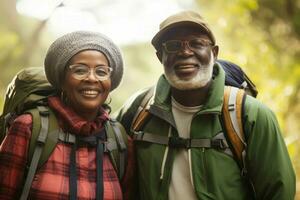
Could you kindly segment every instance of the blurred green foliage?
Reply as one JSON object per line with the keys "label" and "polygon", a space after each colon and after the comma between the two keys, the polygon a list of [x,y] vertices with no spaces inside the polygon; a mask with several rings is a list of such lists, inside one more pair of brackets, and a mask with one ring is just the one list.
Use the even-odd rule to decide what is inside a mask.
{"label": "blurred green foliage", "polygon": [[[240,65],[257,85],[259,92],[258,98],[266,104],[276,113],[291,156],[292,161],[298,177],[300,177],[300,154],[300,51],[300,0],[226,0],[222,1],[216,0],[195,0],[198,7],[190,8],[200,12],[207,20],[216,36],[220,51],[219,58],[230,60]],[[0,90],[1,96],[0,101],[0,108],[2,108],[6,86],[12,78],[14,74],[22,68],[30,66],[42,66],[45,53],[50,43],[51,35],[47,28],[47,20],[41,21],[19,15],[16,10],[16,2],[12,0],[2,0],[0,7]],[[153,84],[162,72],[162,68],[149,41],[146,43],[134,44],[121,47],[124,53],[125,65],[124,79],[120,87],[112,93],[112,106],[114,111],[132,94],[137,90]],[[300,184],[298,180],[296,199],[300,199]]]}
{"label": "blurred green foliage", "polygon": [[[216,35],[220,49],[220,57],[228,59],[240,65],[257,85],[259,92],[258,98],[270,107],[277,115],[292,160],[298,177],[300,177],[300,126],[299,122],[300,116],[300,15],[300,0],[228,0],[224,1],[212,0],[208,1],[202,0],[198,0],[199,10],[208,20]],[[297,195],[296,199],[300,199],[300,183],[298,180],[297,189]]]}

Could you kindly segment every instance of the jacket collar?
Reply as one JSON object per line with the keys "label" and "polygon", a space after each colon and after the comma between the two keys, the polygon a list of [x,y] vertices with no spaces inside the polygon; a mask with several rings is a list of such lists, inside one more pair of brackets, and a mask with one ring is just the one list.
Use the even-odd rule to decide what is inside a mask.
{"label": "jacket collar", "polygon": [[[220,65],[216,63],[214,66],[213,74],[213,79],[212,84],[207,101],[206,102],[203,106],[203,109],[200,110],[198,114],[216,113],[219,114],[221,113],[223,101],[224,88],[225,80],[225,73],[221,66]],[[159,80],[156,86],[153,106],[157,109],[162,109],[162,110],[171,112],[171,87],[164,75],[162,75]]]}

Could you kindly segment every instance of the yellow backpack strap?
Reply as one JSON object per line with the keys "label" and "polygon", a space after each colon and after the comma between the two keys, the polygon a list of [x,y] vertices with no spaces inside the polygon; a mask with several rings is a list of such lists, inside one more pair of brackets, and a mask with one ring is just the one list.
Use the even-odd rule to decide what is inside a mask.
{"label": "yellow backpack strap", "polygon": [[146,94],[140,104],[133,119],[132,125],[131,126],[131,130],[135,132],[142,129],[143,126],[150,115],[149,110],[150,105],[152,102],[154,98],[154,93],[155,87],[151,87],[146,93]]}
{"label": "yellow backpack strap", "polygon": [[225,86],[224,95],[224,99],[222,111],[223,122],[227,137],[232,148],[233,152],[236,157],[239,164],[242,169],[242,175],[246,174],[245,158],[246,154],[246,149],[247,145],[245,141],[245,135],[243,130],[242,115],[243,99],[245,94],[244,90],[229,86]]}

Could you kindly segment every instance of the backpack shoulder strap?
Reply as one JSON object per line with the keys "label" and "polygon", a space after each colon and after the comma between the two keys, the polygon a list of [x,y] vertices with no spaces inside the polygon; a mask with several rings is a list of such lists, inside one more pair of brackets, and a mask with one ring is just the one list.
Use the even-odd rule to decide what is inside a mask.
{"label": "backpack shoulder strap", "polygon": [[150,113],[148,112],[150,104],[152,103],[154,96],[155,87],[154,86],[150,88],[149,88],[141,102],[132,121],[131,130],[136,131],[141,130],[142,126],[145,124],[146,120],[150,117]]}
{"label": "backpack shoulder strap", "polygon": [[[33,125],[32,135],[30,143],[29,151],[30,151],[29,156],[28,163],[30,163],[24,185],[20,198],[20,200],[26,200],[28,196],[34,176],[37,169],[38,165],[47,137],[48,133],[49,117],[49,109],[46,107],[42,106],[38,106],[38,113],[40,116],[40,129],[38,129]],[[33,115],[33,123],[35,119]],[[38,133],[33,133],[36,132]]]}
{"label": "backpack shoulder strap", "polygon": [[[117,170],[119,179],[121,180],[124,176],[127,163],[127,142],[128,144],[127,136],[126,132],[123,126],[117,121],[113,119],[110,119],[107,124],[106,122],[107,139],[108,143],[107,146],[110,157],[115,168]],[[109,144],[115,144],[116,141],[117,147],[118,148],[113,148],[113,146]]]}
{"label": "backpack shoulder strap", "polygon": [[225,86],[224,96],[224,100],[222,110],[222,118],[226,134],[227,137],[232,148],[233,152],[237,159],[238,163],[242,170],[242,174],[246,172],[245,160],[247,143],[246,144],[245,135],[243,130],[242,113],[242,109],[245,96],[244,90],[229,86]]}
{"label": "backpack shoulder strap", "polygon": [[[49,134],[45,141],[44,145],[44,149],[41,155],[40,159],[38,163],[38,168],[40,168],[48,159],[52,153],[56,145],[58,140],[59,130],[59,126],[55,115],[52,110],[45,106],[38,106],[37,109],[33,109],[28,111],[32,116],[33,121],[32,130],[32,134],[29,147],[28,158],[28,163],[30,163],[33,157],[34,151],[38,141],[37,139],[44,126],[45,127],[45,123],[49,124],[48,125],[47,129]],[[46,116],[44,112],[48,112]],[[45,110],[41,111],[41,109],[42,108]]]}

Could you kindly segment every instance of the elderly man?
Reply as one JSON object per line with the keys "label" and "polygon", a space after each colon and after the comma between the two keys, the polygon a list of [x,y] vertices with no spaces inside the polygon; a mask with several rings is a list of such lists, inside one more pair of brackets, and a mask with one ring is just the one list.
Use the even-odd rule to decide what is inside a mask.
{"label": "elderly man", "polygon": [[[213,146],[197,145],[188,147],[170,140],[166,143],[158,141],[166,138],[189,139],[190,143],[195,139],[212,140],[218,135],[223,132],[220,118],[222,111],[225,76],[224,70],[215,62],[219,51],[214,35],[200,15],[191,11],[184,11],[171,16],[161,23],[159,32],[152,38],[152,43],[156,50],[158,58],[164,66],[164,73],[156,84],[153,100],[150,104],[149,112],[152,116],[145,123],[142,129],[138,132],[130,132],[135,138],[139,138],[136,143],[136,149],[138,169],[139,193],[139,198],[145,200],[169,199],[174,200],[214,199],[239,200],[247,199],[286,200],[294,200],[295,190],[295,176],[291,162],[275,116],[271,110],[251,96],[246,96],[243,109],[243,125],[246,137],[247,146],[245,160],[248,172],[246,176],[241,175],[241,170],[235,158]],[[132,131],[131,126],[134,117],[147,92],[144,91],[130,99],[118,113],[118,118],[124,125],[128,131]],[[135,134],[145,134],[144,140]]]}

